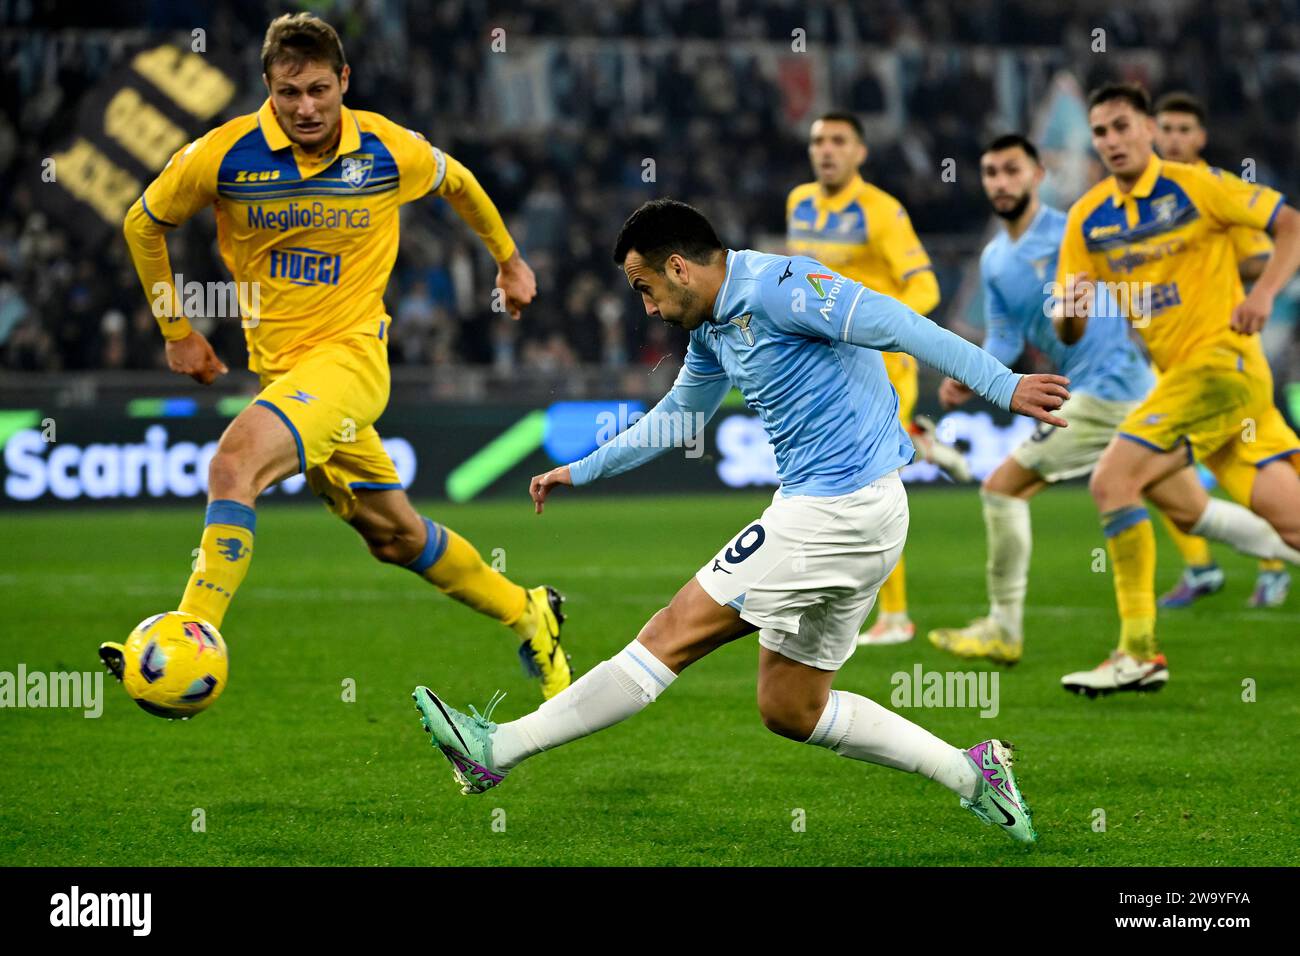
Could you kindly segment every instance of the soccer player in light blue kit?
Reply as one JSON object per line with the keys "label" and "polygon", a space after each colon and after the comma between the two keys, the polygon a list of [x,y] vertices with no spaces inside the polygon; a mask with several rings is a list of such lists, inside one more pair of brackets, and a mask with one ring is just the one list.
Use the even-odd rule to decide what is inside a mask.
{"label": "soccer player in light blue kit", "polygon": [[915,450],[898,420],[897,395],[888,380],[880,350],[904,351],[965,383],[997,405],[1064,428],[1065,422],[1051,413],[1070,396],[1060,375],[1015,375],[987,353],[914,312],[809,258],[725,250],[707,219],[691,207],[668,199],[645,203],[624,223],[614,253],[649,314],[691,332],[685,363],[672,389],[646,417],[587,457],[534,478],[529,488],[538,514],[555,485],[581,485],[628,470],[663,452],[665,433],[688,440],[735,385],[763,422],[775,452],[782,484],[761,517],[734,535],[616,657],[604,661],[533,713],[499,726],[486,714],[462,715],[421,685],[413,694],[424,724],[467,794],[489,790],[525,758],[608,727],[637,713],[663,693],[683,669],[721,645],[759,631],[758,705],[763,721],[775,733],[856,759],[918,773],[950,788],[976,815],[1025,843],[1036,839],[1029,812],[1011,770],[1011,746],[997,739],[958,749],[868,698],[830,688],[836,672],[853,653],[861,624],[903,549],[908,523],[907,499],[897,470],[911,461]]}
{"label": "soccer player in light blue kit", "polygon": [[[984,248],[980,262],[987,332],[983,348],[1005,365],[1014,365],[1028,342],[1047,356],[1071,383],[1072,395],[1061,414],[1071,423],[1067,431],[1045,422],[985,479],[981,491],[988,546],[986,571],[990,613],[964,627],[930,631],[932,645],[964,658],[984,657],[1005,665],[1020,661],[1023,649],[1023,613],[1031,549],[1029,499],[1049,484],[1090,473],[1121,422],[1152,387],[1155,378],[1113,302],[1101,307],[1080,341],[1067,347],[1056,335],[1049,314],[1066,214],[1041,203],[1037,194],[1044,176],[1036,147],[1024,136],[1012,133],[995,139],[980,157],[981,177],[985,193],[1004,227]],[[940,401],[951,409],[975,393],[951,377],[940,386]]]}

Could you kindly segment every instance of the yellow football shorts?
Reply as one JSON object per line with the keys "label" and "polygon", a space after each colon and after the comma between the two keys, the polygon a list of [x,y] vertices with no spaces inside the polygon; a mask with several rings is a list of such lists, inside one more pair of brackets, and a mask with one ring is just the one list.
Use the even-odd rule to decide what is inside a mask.
{"label": "yellow football shorts", "polygon": [[358,489],[401,489],[400,479],[373,424],[385,409],[389,397],[390,377],[385,340],[374,333],[354,335],[315,346],[290,371],[275,379],[264,378],[255,402],[275,412],[293,434],[297,447],[300,471],[306,475],[308,485],[333,513],[348,521],[356,511]]}
{"label": "yellow football shorts", "polygon": [[906,353],[884,352],[882,354],[888,377],[899,395],[899,419],[904,427],[910,429],[918,394],[918,366],[915,358]]}
{"label": "yellow football shorts", "polygon": [[1257,469],[1272,461],[1287,458],[1300,471],[1300,440],[1273,403],[1273,379],[1265,358],[1259,350],[1215,348],[1200,362],[1171,368],[1160,375],[1151,393],[1119,424],[1118,435],[1163,452],[1182,445],[1188,450],[1189,460],[1201,461],[1215,476],[1221,486],[1233,499],[1248,505]]}

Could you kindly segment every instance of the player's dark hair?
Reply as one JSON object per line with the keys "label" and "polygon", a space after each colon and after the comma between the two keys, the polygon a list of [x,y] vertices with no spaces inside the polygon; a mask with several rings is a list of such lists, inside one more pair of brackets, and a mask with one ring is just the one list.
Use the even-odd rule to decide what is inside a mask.
{"label": "player's dark hair", "polygon": [[1126,83],[1114,82],[1105,84],[1091,91],[1088,98],[1087,106],[1089,110],[1101,104],[1115,100],[1123,100],[1127,102],[1138,112],[1144,115],[1151,115],[1151,104],[1149,95],[1144,87],[1135,83]]}
{"label": "player's dark hair", "polygon": [[262,48],[263,73],[269,80],[273,65],[288,65],[290,75],[297,74],[308,63],[320,63],[328,66],[340,77],[346,62],[340,38],[332,26],[308,12],[280,15],[268,27]]}
{"label": "player's dark hair", "polygon": [[862,123],[854,113],[848,111],[833,110],[822,113],[816,121],[833,121],[846,123],[853,129],[859,140],[865,141],[865,132]]}
{"label": "player's dark hair", "polygon": [[1041,161],[1036,147],[1032,141],[1022,134],[1013,132],[1001,135],[992,140],[983,150],[983,154],[1015,148],[1019,148],[1025,152],[1027,156],[1037,164],[1041,165]]}
{"label": "player's dark hair", "polygon": [[1155,102],[1154,113],[1172,112],[1194,115],[1203,127],[1206,123],[1206,109],[1200,100],[1192,94],[1185,91],[1173,91],[1163,95]]}
{"label": "player's dark hair", "polygon": [[630,251],[637,251],[649,267],[662,273],[666,258],[675,253],[695,263],[708,264],[723,247],[714,229],[705,216],[690,205],[671,199],[656,199],[644,203],[627,218],[620,231],[613,250],[613,261],[621,266]]}

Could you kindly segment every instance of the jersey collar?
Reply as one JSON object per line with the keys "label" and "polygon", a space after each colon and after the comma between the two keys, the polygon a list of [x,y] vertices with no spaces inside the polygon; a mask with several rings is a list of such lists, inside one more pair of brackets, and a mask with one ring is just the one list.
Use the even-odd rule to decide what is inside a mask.
{"label": "jersey collar", "polygon": [[723,317],[720,313],[724,304],[732,275],[732,271],[735,254],[735,250],[726,250],[726,262],[723,282],[716,297],[713,309],[712,324],[719,324],[723,321]]}
{"label": "jersey collar", "polygon": [[340,118],[341,134],[338,149],[331,155],[318,158],[309,156],[291,141],[279,124],[270,98],[268,97],[257,114],[258,122],[265,141],[272,152],[287,148],[292,148],[294,158],[299,167],[300,172],[304,177],[312,175],[330,166],[336,157],[355,152],[360,148],[359,124],[351,111],[344,105],[340,105]]}
{"label": "jersey collar", "polygon": [[1163,161],[1153,153],[1146,168],[1131,190],[1127,193],[1121,192],[1117,180],[1112,176],[1111,181],[1112,203],[1116,208],[1122,207],[1128,198],[1138,199],[1149,197],[1162,170]]}
{"label": "jersey collar", "polygon": [[855,173],[843,187],[835,193],[828,195],[824,193],[819,184],[816,191],[816,195],[819,205],[825,208],[839,211],[839,207],[847,206],[857,194],[860,189],[865,184],[860,174]]}

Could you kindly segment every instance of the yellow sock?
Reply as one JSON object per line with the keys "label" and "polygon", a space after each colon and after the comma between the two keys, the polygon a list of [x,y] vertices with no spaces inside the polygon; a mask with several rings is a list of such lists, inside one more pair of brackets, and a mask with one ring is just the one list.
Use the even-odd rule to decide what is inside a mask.
{"label": "yellow sock", "polygon": [[529,606],[526,590],[487,565],[474,547],[465,539],[451,529],[424,518],[427,534],[426,544],[421,554],[406,567],[423,577],[450,597],[485,615],[513,628],[523,636],[531,636],[536,625],[524,619]]}
{"label": "yellow sock", "polygon": [[1285,562],[1281,560],[1261,560],[1259,563],[1259,570],[1261,573],[1266,572],[1277,572],[1285,570],[1286,566]]}
{"label": "yellow sock", "polygon": [[1215,563],[1208,541],[1204,538],[1181,531],[1165,513],[1159,512],[1165,527],[1181,555],[1186,566],[1196,568],[1204,567]]}
{"label": "yellow sock", "polygon": [[1151,660],[1159,654],[1155,633],[1155,601],[1154,586],[1156,551],[1154,532],[1146,509],[1137,505],[1113,510],[1102,515],[1103,528],[1107,541],[1121,626],[1120,649],[1140,660]]}
{"label": "yellow sock", "polygon": [[206,511],[205,526],[194,567],[178,609],[195,615],[220,629],[231,599],[245,577],[251,558],[255,526],[255,512],[250,506],[228,499],[211,501]]}
{"label": "yellow sock", "polygon": [[879,596],[880,614],[907,614],[906,578],[904,558],[900,556],[898,563],[880,589]]}

